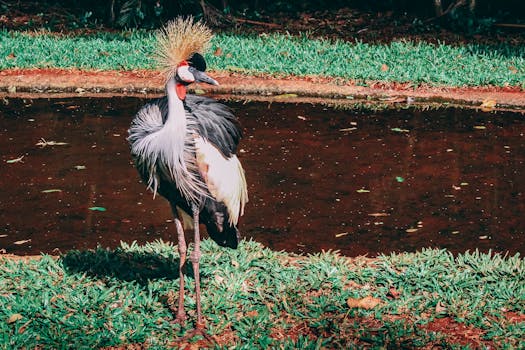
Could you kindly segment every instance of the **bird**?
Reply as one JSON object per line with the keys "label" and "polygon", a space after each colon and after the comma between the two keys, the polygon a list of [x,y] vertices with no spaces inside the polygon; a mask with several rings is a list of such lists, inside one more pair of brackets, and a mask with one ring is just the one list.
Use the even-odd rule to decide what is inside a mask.
{"label": "bird", "polygon": [[136,114],[128,131],[128,137],[132,158],[142,180],[153,193],[154,197],[158,194],[165,198],[171,206],[177,234],[179,261],[179,292],[175,322],[183,324],[187,318],[184,306],[184,267],[187,259],[188,247],[185,240],[184,229],[192,225],[194,237],[193,248],[189,257],[193,267],[196,307],[196,330],[203,330],[205,325],[202,313],[199,266],[201,256],[199,223],[204,224],[210,237],[220,246],[236,249],[240,240],[238,225],[239,217],[243,215],[245,205],[248,201],[247,185],[244,170],[237,156],[238,147],[242,132],[239,121],[229,107],[211,98],[187,93],[187,86],[193,83],[219,84],[206,73],[206,61],[203,55],[213,35],[210,29],[201,21],[196,21],[191,17],[179,17],[167,23],[156,35],[156,62],[164,74],[166,95],[144,105]]}

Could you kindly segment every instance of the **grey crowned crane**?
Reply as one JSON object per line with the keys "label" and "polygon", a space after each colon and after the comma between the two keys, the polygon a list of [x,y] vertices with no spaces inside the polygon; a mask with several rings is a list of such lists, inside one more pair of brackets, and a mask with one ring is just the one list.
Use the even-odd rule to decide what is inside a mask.
{"label": "grey crowned crane", "polygon": [[209,98],[186,94],[187,85],[197,82],[219,85],[205,73],[206,63],[202,55],[212,36],[211,32],[202,22],[194,22],[191,17],[186,19],[179,18],[169,23],[157,34],[158,50],[157,61],[166,74],[166,96],[148,103],[139,110],[132,122],[128,138],[133,159],[142,179],[153,192],[162,196],[170,203],[175,220],[180,258],[179,271],[179,290],[178,305],[175,322],[183,323],[187,317],[184,308],[184,268],[187,252],[183,226],[194,225],[194,247],[190,255],[194,274],[197,315],[196,330],[205,328],[201,310],[201,298],[199,272],[200,248],[199,222],[204,224],[210,237],[221,246],[236,248],[240,237],[237,224],[248,198],[244,171],[236,155],[237,147],[242,134],[237,119],[228,107]]}

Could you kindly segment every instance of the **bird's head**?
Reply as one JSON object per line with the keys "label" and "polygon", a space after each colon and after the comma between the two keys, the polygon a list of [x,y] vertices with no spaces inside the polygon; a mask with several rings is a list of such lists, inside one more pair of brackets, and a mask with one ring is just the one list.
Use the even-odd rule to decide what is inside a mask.
{"label": "bird's head", "polygon": [[176,83],[175,86],[178,97],[182,100],[184,100],[186,92],[186,86],[192,83],[206,83],[212,85],[219,85],[219,83],[205,73],[206,67],[206,62],[203,56],[198,53],[193,53],[190,58],[179,63],[174,78]]}
{"label": "bird's head", "polygon": [[[156,59],[158,64],[165,74],[167,81],[167,88],[170,89],[171,84],[175,86],[178,96],[182,101],[185,97],[186,89],[187,85],[196,82],[209,83],[207,84],[218,85],[216,81],[208,76],[205,72],[206,68],[206,63],[202,53],[205,52],[213,35],[210,29],[203,23],[199,21],[195,22],[192,17],[184,18],[180,17],[167,23],[166,26],[157,33],[157,42]],[[172,93],[169,89],[167,93]]]}

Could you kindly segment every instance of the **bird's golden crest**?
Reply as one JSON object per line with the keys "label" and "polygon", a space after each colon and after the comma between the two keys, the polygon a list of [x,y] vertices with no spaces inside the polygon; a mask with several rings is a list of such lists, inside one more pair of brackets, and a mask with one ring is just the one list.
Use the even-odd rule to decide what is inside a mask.
{"label": "bird's golden crest", "polygon": [[157,32],[157,53],[156,60],[160,68],[165,75],[167,80],[174,76],[178,67],[181,62],[190,58],[193,53],[198,53],[202,54],[206,51],[213,36],[212,32],[202,21],[195,21],[191,16],[186,18],[180,17],[167,23],[165,27]]}

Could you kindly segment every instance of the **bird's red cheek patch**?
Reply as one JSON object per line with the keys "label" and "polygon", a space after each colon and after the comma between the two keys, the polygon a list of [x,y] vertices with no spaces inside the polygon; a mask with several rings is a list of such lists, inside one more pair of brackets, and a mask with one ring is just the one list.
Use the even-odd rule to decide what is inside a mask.
{"label": "bird's red cheek patch", "polygon": [[184,100],[186,96],[186,86],[182,84],[176,84],[175,88],[177,95],[178,96],[180,100]]}

